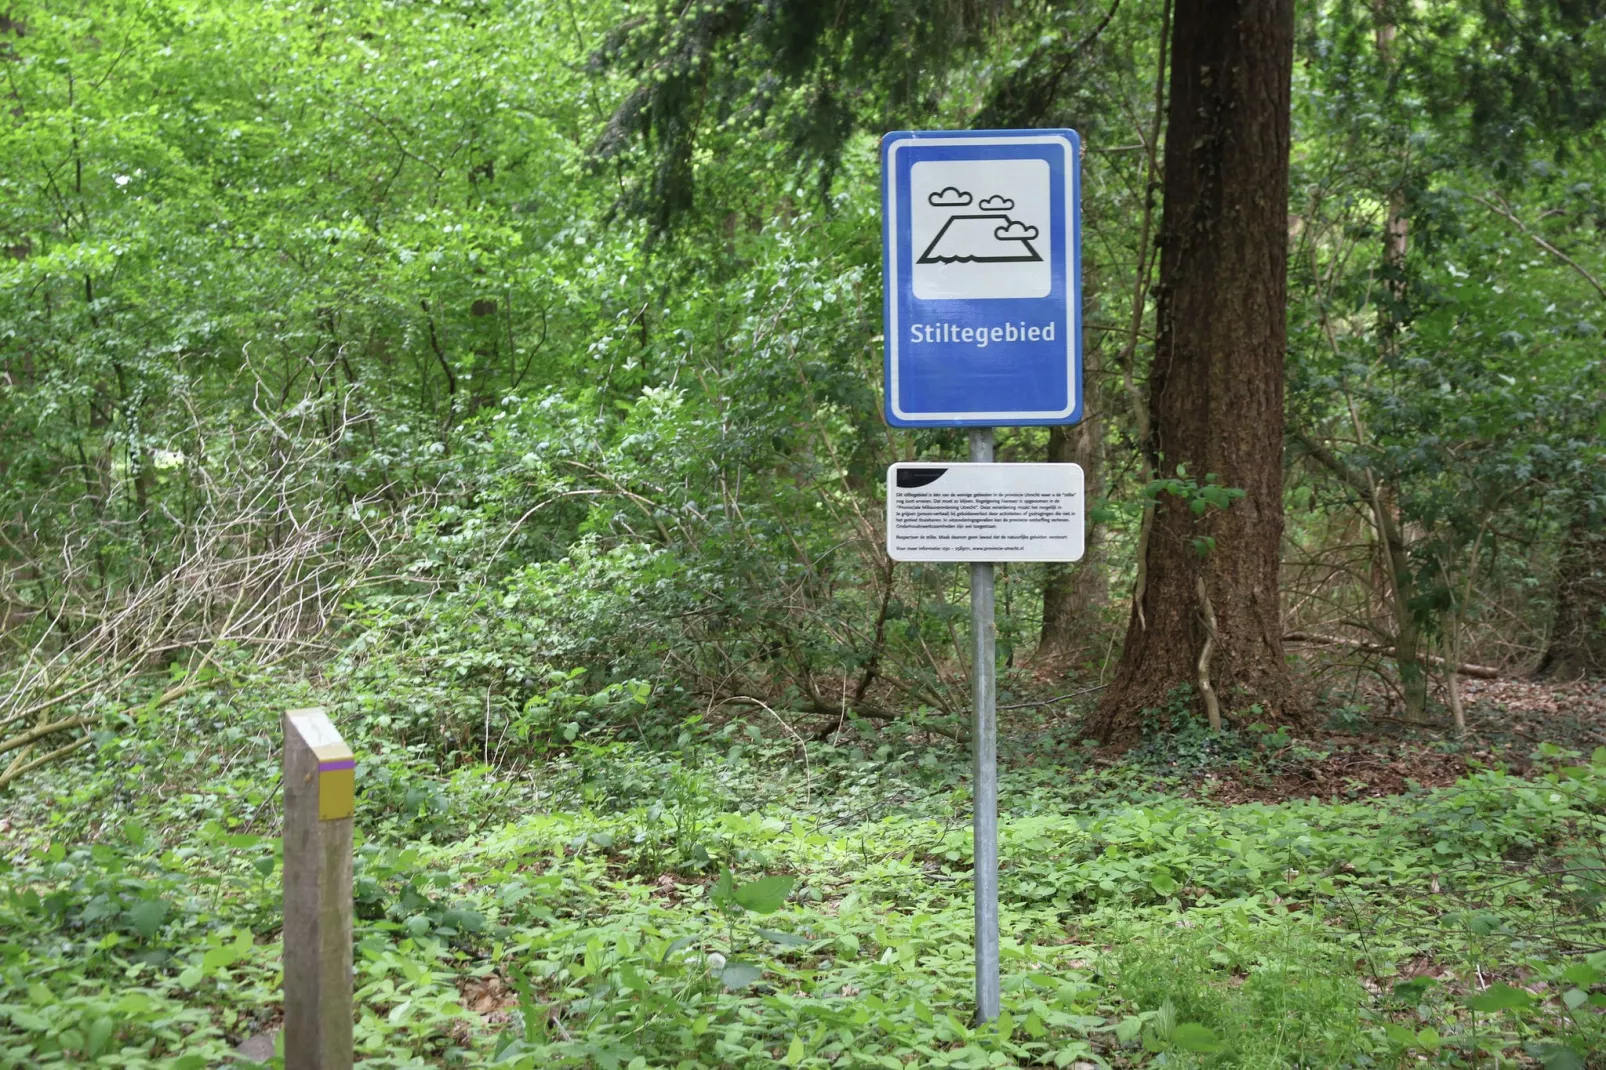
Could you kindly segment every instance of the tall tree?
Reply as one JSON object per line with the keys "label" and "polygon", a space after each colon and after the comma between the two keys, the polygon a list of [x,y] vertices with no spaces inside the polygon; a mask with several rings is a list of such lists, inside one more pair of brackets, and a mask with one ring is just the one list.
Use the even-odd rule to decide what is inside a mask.
{"label": "tall tree", "polygon": [[621,71],[636,82],[602,129],[591,150],[596,161],[633,161],[637,148],[646,147],[647,167],[622,171],[621,208],[650,220],[658,233],[667,230],[695,205],[698,151],[732,130],[765,131],[785,139],[793,156],[816,169],[821,194],[828,190],[849,136],[864,126],[887,128],[898,116],[934,110],[950,64],[975,51],[1012,13],[1008,6],[985,0],[914,0],[885,4],[845,4],[821,0],[712,0],[688,5],[657,5],[652,14],[632,13],[617,25],[591,60],[593,69]]}
{"label": "tall tree", "polygon": [[1149,385],[1150,440],[1143,445],[1162,480],[1179,472],[1203,485],[1209,475],[1244,494],[1228,508],[1196,512],[1186,495],[1162,494],[1148,517],[1140,575],[1117,677],[1088,723],[1089,733],[1107,742],[1128,743],[1140,736],[1150,710],[1160,711],[1183,684],[1224,698],[1229,709],[1259,704],[1258,719],[1303,718],[1283,661],[1278,579],[1281,532],[1290,95],[1294,34],[1293,0],[1177,0],[1173,22],[1156,348]]}
{"label": "tall tree", "polygon": [[1568,531],[1563,544],[1557,586],[1557,607],[1549,646],[1538,668],[1538,675],[1561,680],[1606,675],[1606,588],[1606,532],[1601,531],[1598,521],[1593,526],[1581,516]]}

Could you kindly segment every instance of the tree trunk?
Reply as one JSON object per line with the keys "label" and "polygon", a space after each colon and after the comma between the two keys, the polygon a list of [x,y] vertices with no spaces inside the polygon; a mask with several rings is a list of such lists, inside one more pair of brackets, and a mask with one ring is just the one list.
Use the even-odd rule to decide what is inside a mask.
{"label": "tree trunk", "polygon": [[[1254,720],[1306,722],[1283,661],[1278,580],[1282,503],[1289,114],[1294,18],[1292,0],[1178,0],[1175,9],[1165,162],[1157,344],[1149,385],[1153,464],[1159,478],[1174,475],[1179,465],[1202,484],[1209,473],[1246,494],[1227,508],[1195,515],[1184,500],[1164,495],[1155,508],[1142,563],[1144,572],[1115,679],[1086,727],[1090,736],[1122,746],[1138,739],[1149,719],[1166,728],[1171,696],[1186,684],[1196,693],[1205,676],[1229,713],[1257,704]],[[1207,659],[1203,655],[1214,612],[1214,643]],[[1210,540],[1201,556],[1195,540]]]}
{"label": "tree trunk", "polygon": [[[1395,645],[1405,719],[1419,723],[1427,721],[1428,676],[1422,659],[1423,647],[1420,625],[1411,606],[1415,586],[1400,531],[1398,511],[1392,493],[1373,481],[1371,498],[1379,535],[1389,562],[1391,601],[1396,630]],[[1403,175],[1398,185],[1388,191],[1388,211],[1383,238],[1383,278],[1386,286],[1378,308],[1380,343],[1385,353],[1393,356],[1398,348],[1400,328],[1408,313],[1406,263],[1409,245],[1409,224]],[[1375,40],[1379,62],[1385,73],[1392,70],[1397,29],[1390,17],[1389,6],[1384,0],[1374,0]]]}
{"label": "tree trunk", "polygon": [[[1053,667],[1066,663],[1082,649],[1097,630],[1099,611],[1108,599],[1107,571],[1102,564],[1102,529],[1090,521],[1085,532],[1085,551],[1081,562],[1048,564],[1043,587],[1042,626],[1033,662],[1040,667]],[[1079,425],[1050,427],[1046,460],[1057,463],[1077,463],[1084,471],[1084,502],[1089,506],[1104,495],[1103,433],[1103,401],[1099,385],[1103,369],[1098,333],[1084,329],[1084,418]],[[1092,306],[1093,275],[1090,271],[1084,275],[1084,306]]]}
{"label": "tree trunk", "polygon": [[1571,525],[1564,540],[1557,582],[1556,614],[1549,646],[1536,672],[1539,677],[1564,681],[1606,675],[1606,532],[1578,520]]}
{"label": "tree trunk", "polygon": [[1416,589],[1393,495],[1388,489],[1377,489],[1374,483],[1373,512],[1390,571],[1390,602],[1395,624],[1394,644],[1405,720],[1422,723],[1427,721],[1428,676],[1423,661],[1423,640],[1421,624],[1412,605]]}

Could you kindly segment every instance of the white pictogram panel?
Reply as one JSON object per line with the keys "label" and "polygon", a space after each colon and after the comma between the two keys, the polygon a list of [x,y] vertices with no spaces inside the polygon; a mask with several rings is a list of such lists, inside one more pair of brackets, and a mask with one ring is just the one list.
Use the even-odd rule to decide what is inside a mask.
{"label": "white pictogram panel", "polygon": [[1050,168],[1045,159],[921,161],[910,168],[911,193],[912,283],[914,297],[924,300],[996,298],[1037,298],[1049,295],[1052,285],[1050,234]]}

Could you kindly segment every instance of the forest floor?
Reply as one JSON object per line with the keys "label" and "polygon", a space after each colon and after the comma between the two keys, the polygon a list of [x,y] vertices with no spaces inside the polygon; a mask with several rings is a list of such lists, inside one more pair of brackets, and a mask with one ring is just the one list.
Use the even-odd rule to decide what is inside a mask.
{"label": "forest floor", "polygon": [[1291,744],[1249,768],[1209,773],[1198,795],[1221,803],[1278,802],[1296,798],[1343,799],[1397,795],[1419,787],[1443,787],[1454,783],[1474,765],[1509,768],[1522,773],[1531,768],[1534,749],[1544,741],[1588,754],[1606,743],[1606,685],[1598,681],[1555,683],[1503,679],[1490,681],[1474,680],[1465,683],[1467,736],[1448,751],[1443,740],[1451,737],[1449,725],[1419,726],[1390,717],[1368,717],[1364,726],[1354,725],[1361,715],[1344,719],[1351,730],[1329,728],[1319,735],[1319,748]]}
{"label": "forest floor", "polygon": [[1196,726],[1115,757],[1074,741],[1075,716],[1051,707],[1007,715],[1000,747],[1004,1019],[971,1025],[969,770],[961,748],[871,733],[832,745],[800,742],[768,720],[694,723],[661,738],[593,732],[523,763],[443,765],[427,743],[404,744],[356,713],[356,699],[265,679],[249,692],[204,696],[107,732],[96,755],[36,777],[0,816],[0,1066],[204,1067],[268,1062],[280,1015],[276,715],[284,706],[324,700],[359,750],[357,1052],[363,1067],[1059,1067],[1595,1066],[1606,1047],[1606,802],[1605,695],[1599,686],[1480,682],[1469,690],[1467,738],[1365,718],[1352,704],[1309,740],[1254,726],[1216,736]]}

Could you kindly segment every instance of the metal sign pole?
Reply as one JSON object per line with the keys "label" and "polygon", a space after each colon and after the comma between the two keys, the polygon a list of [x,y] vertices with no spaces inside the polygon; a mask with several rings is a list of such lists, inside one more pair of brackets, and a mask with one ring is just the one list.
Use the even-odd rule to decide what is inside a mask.
{"label": "metal sign pole", "polygon": [[975,941],[977,1020],[984,1023],[1000,1016],[994,566],[1001,561],[1076,561],[1083,553],[1081,473],[1070,465],[993,464],[996,427],[1075,425],[1083,413],[1080,227],[1080,137],[1071,129],[889,132],[881,140],[884,291],[884,414],[890,427],[969,427],[969,464],[898,463],[888,469],[887,553],[892,560],[965,562],[970,565],[972,634]]}
{"label": "metal sign pole", "polygon": [[[995,1020],[1000,1013],[996,726],[995,592],[993,563],[970,563],[973,700],[972,743],[973,748],[975,983],[978,1022]],[[988,464],[994,461],[994,429],[980,428],[969,431],[969,460]]]}

